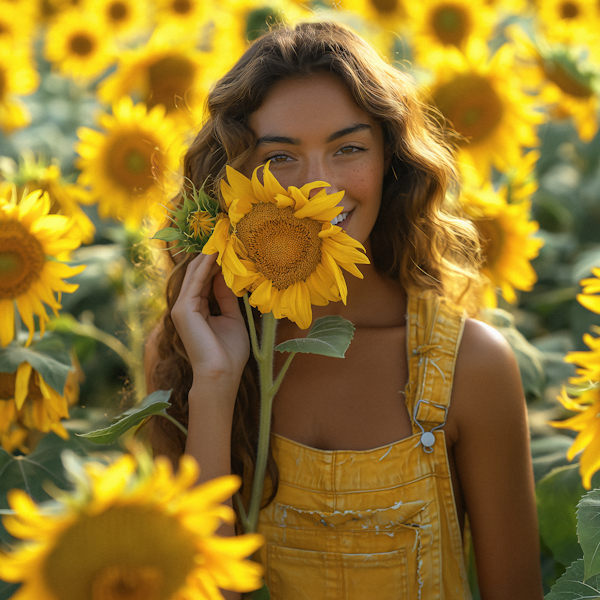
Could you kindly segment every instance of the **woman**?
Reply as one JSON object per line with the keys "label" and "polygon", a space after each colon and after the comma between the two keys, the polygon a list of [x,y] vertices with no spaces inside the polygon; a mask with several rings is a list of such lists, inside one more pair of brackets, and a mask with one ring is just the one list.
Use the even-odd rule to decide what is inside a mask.
{"label": "woman", "polygon": [[[259,525],[268,542],[258,555],[274,600],[387,598],[469,598],[462,544],[468,514],[482,599],[542,599],[536,517],[525,405],[516,360],[501,336],[493,329],[462,314],[474,312],[480,281],[477,269],[479,247],[475,230],[446,207],[446,193],[453,181],[453,162],[439,127],[419,103],[409,78],[384,63],[364,41],[344,27],[326,22],[273,31],[254,43],[230,72],[216,84],[208,99],[208,117],[185,159],[184,172],[198,187],[208,177],[209,191],[217,195],[227,164],[248,175],[265,163],[284,187],[318,181],[329,182],[328,193],[344,190],[343,213],[336,219],[349,235],[363,244],[372,264],[360,267],[365,279],[348,278],[348,301],[313,307],[313,316],[342,315],[357,327],[345,360],[308,355],[296,356],[275,399],[268,487]],[[256,365],[250,356],[247,329],[238,300],[227,287],[213,256],[202,255],[177,263],[167,285],[168,310],[149,343],[146,362],[150,389],[173,389],[173,415],[189,427],[186,441],[164,419],[152,422],[154,450],[175,457],[185,451],[196,457],[202,468],[201,482],[233,471],[251,482],[257,435]],[[277,329],[277,342],[307,334],[285,318]]]}

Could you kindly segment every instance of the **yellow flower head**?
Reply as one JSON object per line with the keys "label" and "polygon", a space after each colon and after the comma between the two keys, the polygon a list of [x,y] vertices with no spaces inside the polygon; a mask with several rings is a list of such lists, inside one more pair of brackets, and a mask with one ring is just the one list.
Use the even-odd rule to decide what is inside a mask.
{"label": "yellow flower head", "polygon": [[28,95],[36,91],[39,84],[39,77],[31,62],[30,55],[26,48],[21,45],[14,46],[6,41],[0,43],[0,130],[6,133],[11,133],[14,129],[23,127],[29,124],[30,120],[29,113],[23,104],[16,96],[21,95]]}
{"label": "yellow flower head", "polygon": [[209,22],[215,8],[214,2],[207,0],[155,0],[156,13],[155,18],[158,27],[171,27],[191,33],[196,33]]}
{"label": "yellow flower head", "polygon": [[85,6],[87,11],[98,16],[108,33],[118,39],[125,39],[145,33],[148,28],[148,4],[140,0],[87,0]]}
{"label": "yellow flower head", "polygon": [[116,60],[116,52],[111,42],[112,39],[101,20],[93,13],[76,10],[72,10],[60,15],[50,26],[46,35],[45,57],[59,69],[62,74],[84,81],[92,79],[98,76],[110,66]]}
{"label": "yellow flower head", "polygon": [[63,179],[58,164],[47,164],[43,158],[36,159],[32,152],[25,151],[17,167],[16,162],[11,169],[0,167],[0,174],[6,181],[0,185],[0,195],[7,195],[12,186],[16,186],[18,196],[23,195],[26,190],[39,190],[47,192],[51,203],[50,210],[51,214],[61,214],[69,217],[72,224],[74,235],[81,239],[82,243],[89,244],[94,240],[95,228],[92,222],[80,207],[80,200],[89,196],[80,186],[66,183]]}
{"label": "yellow flower head", "polygon": [[375,23],[379,26],[387,30],[398,31],[403,29],[407,20],[406,0],[332,0],[330,5],[337,11],[348,11],[359,15],[368,23]]}
{"label": "yellow flower head", "polygon": [[[600,338],[596,338],[586,332],[583,337],[583,342],[591,349],[588,351],[575,351],[569,352],[565,358],[565,362],[576,364],[578,367],[576,371],[577,375],[570,379],[570,383],[575,384],[588,385],[592,382],[600,382]],[[596,333],[600,334],[600,327],[596,326],[592,326],[592,331]]]}
{"label": "yellow flower head", "polygon": [[465,139],[459,141],[459,160],[475,167],[484,179],[489,177],[491,165],[504,172],[520,160],[523,147],[537,146],[536,125],[542,121],[542,116],[533,110],[531,98],[521,91],[521,82],[514,70],[513,49],[507,44],[501,47],[488,62],[485,46],[472,41],[464,55],[452,48],[447,50],[442,61],[437,64],[435,81],[431,87],[431,98],[451,127]]}
{"label": "yellow flower head", "polygon": [[577,295],[577,299],[584,307],[593,312],[600,314],[600,296],[595,294],[600,294],[600,267],[592,268],[593,277],[581,280],[580,284],[583,288],[582,293]]}
{"label": "yellow flower head", "polygon": [[595,472],[600,470],[600,383],[584,391],[574,400],[569,397],[564,389],[558,399],[568,410],[580,413],[564,421],[550,422],[554,427],[570,429],[579,432],[574,442],[567,452],[567,459],[572,460],[579,452],[583,451],[580,460],[580,472],[585,489],[591,489],[591,479]]}
{"label": "yellow flower head", "polygon": [[464,48],[469,40],[475,38],[486,40],[490,37],[495,20],[495,14],[493,10],[485,0],[432,0],[424,3],[412,2],[407,5],[410,26],[413,33],[413,45],[416,58],[421,63],[436,63],[443,59],[443,55],[448,47]]}
{"label": "yellow flower head", "polygon": [[73,236],[71,223],[65,215],[49,215],[50,201],[47,194],[37,191],[31,193],[19,202],[0,202],[0,346],[4,347],[14,339],[15,322],[14,307],[15,303],[23,322],[29,330],[28,345],[32,340],[35,329],[33,316],[38,315],[41,335],[43,335],[48,316],[42,303],[47,304],[56,313],[61,307],[54,292],[73,292],[79,286],[62,281],[81,272],[85,266],[72,267],[52,259],[81,245],[81,240]]}
{"label": "yellow flower head", "polygon": [[[481,236],[484,260],[482,271],[489,279],[493,289],[499,288],[504,298],[511,303],[516,302],[515,289],[529,291],[537,280],[537,276],[529,261],[537,256],[544,241],[533,237],[538,228],[537,222],[529,220],[530,202],[524,200],[520,202],[509,204],[506,200],[506,188],[501,188],[497,193],[488,184],[482,187],[466,187],[462,193],[462,208],[471,217]],[[495,292],[487,295],[486,304],[495,305]]]}
{"label": "yellow flower head", "polygon": [[149,42],[141,48],[123,52],[120,56],[116,72],[112,74],[101,83],[98,93],[101,100],[108,103],[115,103],[125,96],[133,96],[150,109],[159,105],[164,107],[168,115],[185,122],[197,122],[209,85],[216,79],[212,76],[218,72],[221,60],[217,52],[203,52],[196,50],[192,43],[173,39],[172,35],[159,32],[153,35]]}
{"label": "yellow flower head", "polygon": [[33,16],[21,7],[16,4],[4,1],[0,6],[0,43],[7,43],[15,48],[19,45],[23,45],[29,43],[33,32],[34,24]]}
{"label": "yellow flower head", "polygon": [[123,220],[129,227],[139,227],[144,217],[159,218],[163,213],[160,203],[168,191],[170,177],[177,172],[182,151],[177,131],[170,120],[165,118],[165,107],[157,106],[148,112],[144,104],[133,105],[131,98],[124,98],[113,106],[113,115],[105,114],[100,117],[100,124],[105,132],[100,132],[87,128],[79,128],[78,133],[80,141],[75,148],[81,157],[76,164],[82,171],[78,181],[82,185],[92,187],[91,202],[97,201],[99,216]]}
{"label": "yellow flower head", "polygon": [[64,439],[68,439],[68,434],[60,420],[69,417],[68,407],[77,402],[79,391],[78,374],[75,370],[69,372],[65,386],[61,393],[48,384],[38,372],[28,362],[22,362],[14,373],[0,372],[0,443],[7,452],[13,452],[15,448],[26,451],[25,440],[29,431],[38,431],[46,433],[52,431]]}
{"label": "yellow flower head", "polygon": [[538,3],[537,20],[546,37],[553,42],[593,42],[596,38],[599,24],[596,0],[544,0]]}
{"label": "yellow flower head", "polygon": [[232,476],[223,477],[194,488],[198,475],[197,462],[187,454],[182,457],[177,475],[173,475],[169,460],[159,456],[147,472],[136,476],[136,462],[129,454],[110,465],[87,463],[74,493],[59,496],[60,510],[46,513],[21,490],[13,490],[8,494],[9,504],[16,513],[4,519],[5,528],[14,536],[26,542],[4,557],[0,565],[0,576],[3,580],[22,584],[12,598],[16,600],[80,600],[84,598],[126,600],[223,600],[219,588],[242,592],[257,589],[261,584],[261,566],[244,559],[263,543],[262,537],[256,534],[224,538],[213,535],[221,523],[234,521],[233,509],[221,504],[239,488],[239,478]]}
{"label": "yellow flower head", "polygon": [[303,329],[309,327],[312,321],[311,304],[322,306],[339,299],[346,303],[347,289],[341,268],[362,279],[362,275],[354,263],[369,264],[362,245],[343,232],[342,228],[331,224],[331,220],[344,210],[340,203],[344,192],[327,195],[323,188],[310,199],[312,189],[330,187],[327,183],[319,181],[307,184],[300,188],[290,186],[286,191],[269,171],[268,162],[263,171],[264,185],[258,180],[258,166],[250,180],[232,168],[227,166],[227,182],[222,182],[221,189],[228,211],[227,216],[218,220],[213,234],[203,249],[204,254],[219,253],[217,261],[222,267],[226,283],[239,296],[250,291],[249,302],[263,313],[272,312],[277,319],[287,317]]}
{"label": "yellow flower head", "polygon": [[582,46],[567,46],[555,43],[551,45],[543,40],[530,40],[523,30],[516,26],[511,26],[507,31],[516,44],[521,73],[532,91],[539,94],[540,100],[547,106],[551,116],[555,119],[561,120],[572,118],[582,140],[588,142],[594,137],[598,130],[598,111],[600,107],[600,101],[598,97],[598,89],[600,85],[600,67],[585,56],[587,49]]}

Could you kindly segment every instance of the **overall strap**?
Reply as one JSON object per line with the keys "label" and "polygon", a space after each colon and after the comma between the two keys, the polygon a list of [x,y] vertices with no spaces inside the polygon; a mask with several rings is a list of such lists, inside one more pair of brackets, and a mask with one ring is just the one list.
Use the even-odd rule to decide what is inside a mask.
{"label": "overall strap", "polygon": [[433,432],[445,424],[450,403],[456,359],[465,321],[465,315],[463,310],[430,291],[426,291],[418,296],[408,295],[407,316],[407,345],[409,376],[405,391],[406,403],[411,420],[413,433],[421,433],[421,443],[425,452],[432,452],[435,439]]}

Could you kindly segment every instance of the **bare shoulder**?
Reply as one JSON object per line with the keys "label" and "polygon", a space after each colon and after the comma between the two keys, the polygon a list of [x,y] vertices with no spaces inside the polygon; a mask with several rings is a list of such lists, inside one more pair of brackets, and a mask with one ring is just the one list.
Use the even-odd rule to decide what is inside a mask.
{"label": "bare shoulder", "polygon": [[521,420],[524,413],[525,403],[518,365],[511,348],[502,335],[492,327],[482,322],[469,318],[466,323],[463,336],[457,358],[452,396],[452,408],[450,416],[460,428],[471,425],[476,426],[497,424],[505,418],[517,418]]}

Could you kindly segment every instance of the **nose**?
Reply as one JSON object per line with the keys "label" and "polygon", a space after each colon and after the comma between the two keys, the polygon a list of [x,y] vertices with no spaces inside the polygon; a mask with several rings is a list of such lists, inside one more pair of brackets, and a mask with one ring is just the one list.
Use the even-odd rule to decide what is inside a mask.
{"label": "nose", "polygon": [[321,181],[329,184],[329,187],[322,186],[313,188],[309,193],[309,198],[313,197],[322,190],[326,190],[327,195],[338,191],[337,182],[334,173],[322,159],[315,159],[307,163],[305,171],[302,175],[303,185],[317,181]]}

